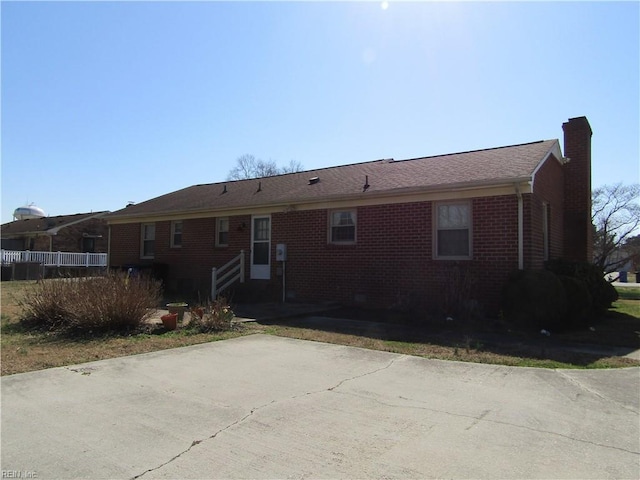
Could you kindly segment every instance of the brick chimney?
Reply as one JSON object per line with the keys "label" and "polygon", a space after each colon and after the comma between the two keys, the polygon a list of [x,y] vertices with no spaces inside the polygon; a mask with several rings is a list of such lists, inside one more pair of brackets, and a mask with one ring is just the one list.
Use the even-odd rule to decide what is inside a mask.
{"label": "brick chimney", "polygon": [[592,262],[593,256],[593,234],[591,218],[591,143],[592,131],[587,118],[583,116],[570,119],[562,125],[564,134],[564,156],[570,159],[564,166],[564,258],[572,260]]}

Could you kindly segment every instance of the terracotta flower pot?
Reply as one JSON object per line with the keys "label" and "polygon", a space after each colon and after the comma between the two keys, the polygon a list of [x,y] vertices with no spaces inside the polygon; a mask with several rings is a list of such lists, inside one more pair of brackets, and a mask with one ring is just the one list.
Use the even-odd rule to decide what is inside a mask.
{"label": "terracotta flower pot", "polygon": [[188,304],[180,302],[178,303],[168,303],[167,306],[169,313],[174,314],[174,313],[178,315],[178,321],[182,322],[184,315],[185,310],[188,306]]}
{"label": "terracotta flower pot", "polygon": [[170,313],[165,315],[161,316],[161,319],[166,330],[175,330],[177,327],[177,320],[178,314],[176,313]]}

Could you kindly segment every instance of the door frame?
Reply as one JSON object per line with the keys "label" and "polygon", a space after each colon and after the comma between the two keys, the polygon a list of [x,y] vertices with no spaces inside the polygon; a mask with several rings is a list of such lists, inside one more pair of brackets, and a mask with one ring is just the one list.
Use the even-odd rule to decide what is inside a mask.
{"label": "door frame", "polygon": [[[271,280],[271,214],[264,214],[262,215],[252,215],[251,220],[251,244],[250,267],[250,279],[261,280]],[[254,265],[255,237],[255,219],[264,219],[266,218],[269,222],[269,238],[265,241],[258,241],[261,243],[268,243],[268,259],[266,265],[262,264],[258,265]]]}

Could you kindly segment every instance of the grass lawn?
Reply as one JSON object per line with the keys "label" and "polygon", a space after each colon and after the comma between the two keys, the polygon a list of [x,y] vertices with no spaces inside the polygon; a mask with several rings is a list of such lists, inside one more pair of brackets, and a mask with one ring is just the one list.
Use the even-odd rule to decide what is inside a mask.
{"label": "grass lawn", "polygon": [[[103,335],[86,338],[70,338],[45,332],[27,331],[19,322],[21,312],[18,301],[34,282],[2,282],[0,302],[1,312],[1,374],[5,375],[184,346],[225,339],[255,333],[262,333],[393,352],[438,359],[548,368],[610,368],[640,365],[637,361],[621,357],[607,357],[567,351],[556,347],[554,343],[538,337],[514,336],[507,342],[486,341],[483,336],[469,331],[460,331],[447,336],[436,330],[421,331],[410,338],[383,338],[307,328],[295,326],[295,321],[272,324],[246,323],[236,330],[219,334],[197,334],[182,330],[166,332],[161,328],[127,335]],[[579,342],[640,348],[640,290],[627,287],[621,290],[621,298],[611,310],[609,316],[593,330],[554,336],[553,341]],[[364,318],[374,320],[379,318]]]}

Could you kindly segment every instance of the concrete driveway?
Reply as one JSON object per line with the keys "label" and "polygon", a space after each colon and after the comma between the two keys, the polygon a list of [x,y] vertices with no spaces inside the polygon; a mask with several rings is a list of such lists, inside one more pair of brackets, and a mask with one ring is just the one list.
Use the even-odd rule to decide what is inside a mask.
{"label": "concrete driveway", "polygon": [[226,341],[10,376],[2,377],[2,477],[111,479],[204,478],[634,478],[640,477],[640,372],[638,368],[600,371],[518,368],[440,361],[355,348],[259,335]]}

